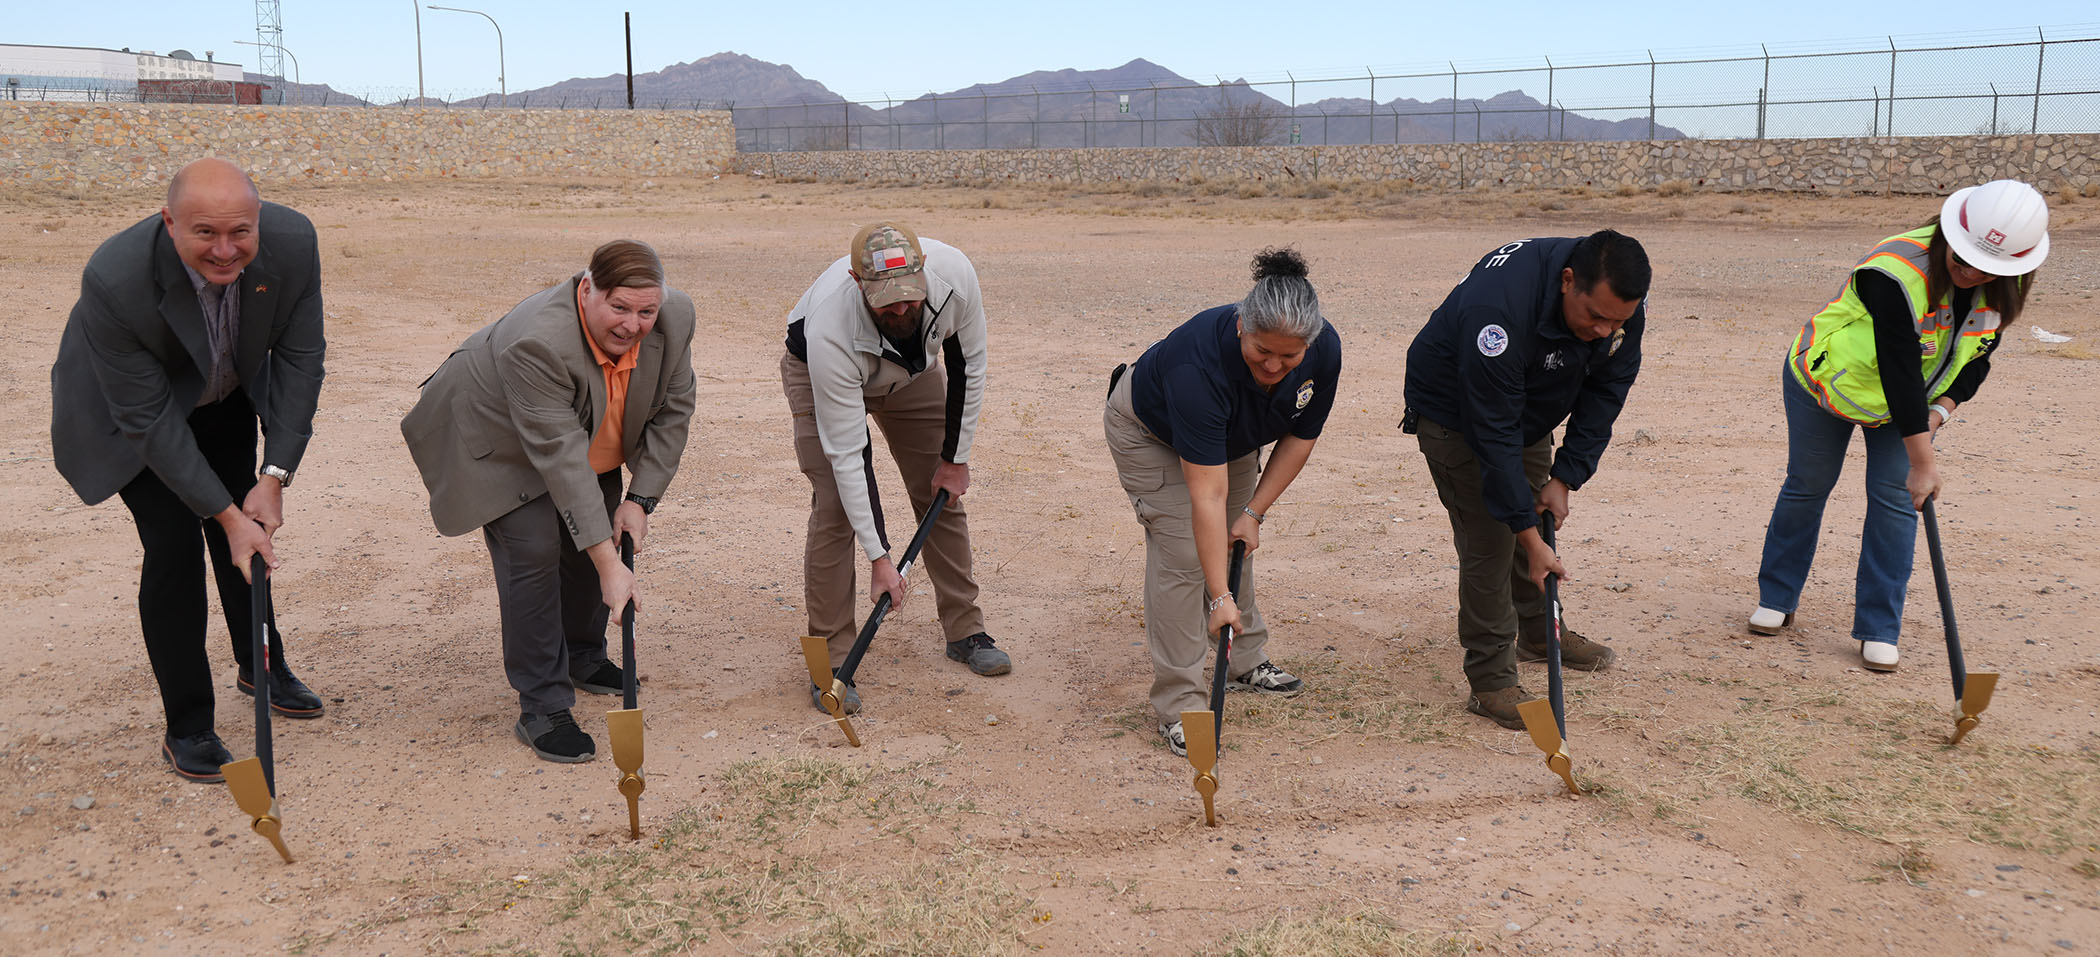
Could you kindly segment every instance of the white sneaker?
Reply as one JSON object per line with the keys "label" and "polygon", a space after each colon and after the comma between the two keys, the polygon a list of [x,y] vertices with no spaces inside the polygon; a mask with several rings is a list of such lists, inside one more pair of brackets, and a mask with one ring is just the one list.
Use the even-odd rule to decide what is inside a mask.
{"label": "white sneaker", "polygon": [[1791,625],[1794,616],[1790,613],[1785,613],[1764,607],[1759,605],[1748,618],[1748,629],[1752,634],[1767,635],[1777,635],[1782,629]]}
{"label": "white sneaker", "polygon": [[1862,641],[1861,651],[1864,667],[1871,671],[1890,672],[1897,670],[1899,658],[1897,644],[1875,641]]}
{"label": "white sneaker", "polygon": [[1159,731],[1171,751],[1177,756],[1186,757],[1187,753],[1182,722],[1178,720],[1159,725]]}

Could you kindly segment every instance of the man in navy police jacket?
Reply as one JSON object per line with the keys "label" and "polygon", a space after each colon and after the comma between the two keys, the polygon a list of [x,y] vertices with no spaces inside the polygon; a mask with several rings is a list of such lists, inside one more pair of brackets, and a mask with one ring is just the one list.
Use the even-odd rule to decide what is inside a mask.
{"label": "man in navy police jacket", "polygon": [[[1451,523],[1460,563],[1459,632],[1471,694],[1467,709],[1513,729],[1523,728],[1516,706],[1531,698],[1517,682],[1516,663],[1544,658],[1552,635],[1551,611],[1542,592],[1546,574],[1564,575],[1564,569],[1539,530],[1546,512],[1557,530],[1569,511],[1569,495],[1592,477],[1639,367],[1651,270],[1643,247],[1631,238],[1608,229],[1583,238],[1542,238],[1514,241],[1486,254],[1436,311],[1409,348],[1404,392],[1407,406],[1402,428],[1416,435]],[[1601,671],[1616,657],[1610,648],[1564,629],[1563,662],[1571,668]],[[1562,445],[1555,450],[1552,430],[1566,421]]]}

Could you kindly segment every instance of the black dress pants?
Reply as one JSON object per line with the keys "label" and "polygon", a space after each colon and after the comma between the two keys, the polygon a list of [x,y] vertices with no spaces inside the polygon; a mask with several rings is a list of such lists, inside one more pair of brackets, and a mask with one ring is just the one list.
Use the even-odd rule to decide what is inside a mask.
{"label": "black dress pants", "polygon": [[[196,516],[150,468],[143,470],[118,493],[133,515],[143,549],[138,605],[146,648],[163,701],[169,736],[183,737],[213,728],[214,694],[205,643],[207,604],[204,592],[204,555],[208,551],[230,635],[234,659],[243,673],[249,672],[253,629],[250,588],[232,561],[227,540],[216,519]],[[257,415],[245,393],[237,390],[222,401],[195,409],[187,419],[201,452],[239,506],[256,482]],[[272,625],[270,638],[272,662],[283,662],[283,638]]]}

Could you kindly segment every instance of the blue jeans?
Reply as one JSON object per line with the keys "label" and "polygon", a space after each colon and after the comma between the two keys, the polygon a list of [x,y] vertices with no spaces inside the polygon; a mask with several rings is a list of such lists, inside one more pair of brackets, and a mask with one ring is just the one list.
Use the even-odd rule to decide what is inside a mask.
{"label": "blue jeans", "polygon": [[[1825,504],[1840,475],[1855,424],[1824,411],[1783,364],[1781,373],[1783,399],[1788,427],[1788,467],[1768,527],[1758,579],[1761,606],[1790,614],[1796,609],[1816,548]],[[1912,571],[1918,518],[1907,489],[1908,459],[1902,438],[1893,425],[1865,427],[1867,502],[1855,588],[1854,639],[1897,643],[1908,581]]]}

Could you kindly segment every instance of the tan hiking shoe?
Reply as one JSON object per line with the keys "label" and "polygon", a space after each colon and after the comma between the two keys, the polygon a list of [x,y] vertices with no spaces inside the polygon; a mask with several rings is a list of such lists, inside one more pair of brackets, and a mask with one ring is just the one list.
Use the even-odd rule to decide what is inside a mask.
{"label": "tan hiking shoe", "polygon": [[[1562,633],[1562,665],[1567,668],[1592,672],[1608,669],[1617,656],[1613,650],[1600,642],[1593,641],[1564,626]],[[1519,662],[1545,661],[1548,656],[1551,632],[1542,632],[1534,643],[1529,635],[1519,638],[1516,644],[1516,657]]]}
{"label": "tan hiking shoe", "polygon": [[1514,730],[1524,730],[1525,726],[1517,706],[1536,698],[1518,684],[1509,687],[1492,691],[1472,693],[1466,707],[1469,712],[1487,717],[1503,727]]}

